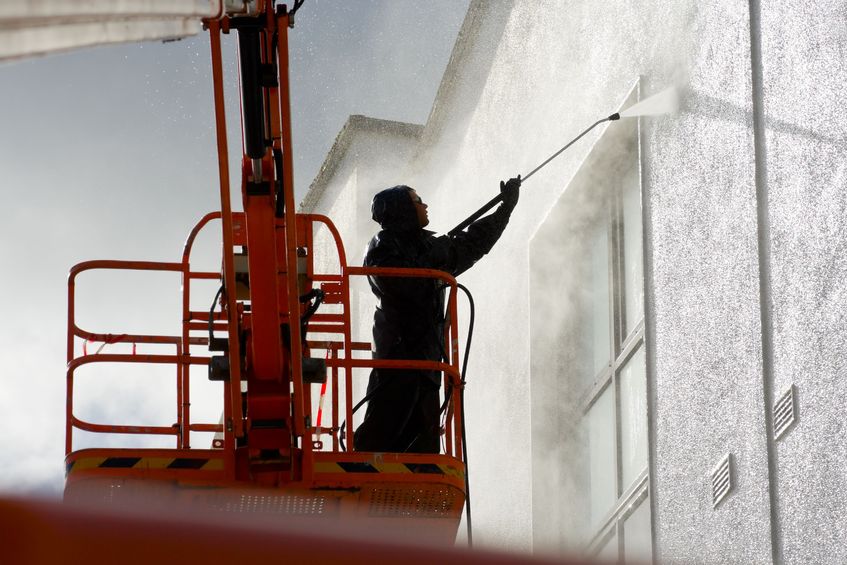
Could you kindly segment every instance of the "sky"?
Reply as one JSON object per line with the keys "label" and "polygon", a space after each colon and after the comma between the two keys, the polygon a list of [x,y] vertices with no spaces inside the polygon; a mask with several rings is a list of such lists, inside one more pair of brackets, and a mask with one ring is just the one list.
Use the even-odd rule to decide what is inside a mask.
{"label": "sky", "polygon": [[[67,303],[67,274],[73,264],[92,259],[179,261],[185,237],[199,218],[219,207],[208,36],[202,35],[177,41],[106,46],[0,64],[0,260],[3,266],[0,288],[4,303],[0,337],[0,492],[59,496],[63,485]],[[469,0],[356,0],[306,0],[290,33],[292,112],[296,198],[301,199],[349,114],[425,124]],[[76,282],[77,325],[93,332],[176,334],[179,330],[179,276],[159,274],[84,273]],[[175,380],[171,372],[140,372],[115,365],[78,375],[74,400],[76,415],[100,423],[170,425],[175,419]],[[231,171],[238,171],[240,138],[233,35],[224,39]],[[198,238],[195,267],[216,271],[220,265],[217,224]],[[198,386],[197,415],[211,421],[220,410],[212,401],[203,409],[200,400],[217,398],[201,374],[191,377]],[[117,444],[128,437],[76,435],[74,447]],[[209,284],[197,293],[191,309],[208,308],[216,288]],[[116,345],[105,348],[104,353],[129,351]],[[239,175],[233,174],[234,195],[238,196]],[[162,352],[140,345],[139,352]]]}

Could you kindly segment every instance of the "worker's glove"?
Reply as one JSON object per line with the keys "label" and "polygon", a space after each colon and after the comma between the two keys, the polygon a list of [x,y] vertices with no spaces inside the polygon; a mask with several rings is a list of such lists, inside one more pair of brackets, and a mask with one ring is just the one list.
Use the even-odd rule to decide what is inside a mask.
{"label": "worker's glove", "polygon": [[505,182],[501,181],[500,188],[502,196],[503,208],[510,213],[515,207],[519,199],[521,180],[520,175],[516,176],[518,177],[512,178]]}

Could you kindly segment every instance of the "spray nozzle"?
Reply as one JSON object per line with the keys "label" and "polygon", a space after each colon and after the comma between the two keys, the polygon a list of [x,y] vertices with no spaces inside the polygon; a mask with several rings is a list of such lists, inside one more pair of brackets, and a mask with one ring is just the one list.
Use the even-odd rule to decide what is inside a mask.
{"label": "spray nozzle", "polygon": [[[655,95],[624,110],[620,113],[616,112],[608,117],[597,121],[531,171],[522,177],[522,182],[524,182],[564,151],[588,133],[595,127],[607,121],[617,121],[624,117],[632,117],[646,115],[656,115],[675,112],[677,107],[677,93],[673,86]],[[447,233],[451,236],[455,236],[493,207],[502,201],[502,193],[495,197],[468,218]]]}

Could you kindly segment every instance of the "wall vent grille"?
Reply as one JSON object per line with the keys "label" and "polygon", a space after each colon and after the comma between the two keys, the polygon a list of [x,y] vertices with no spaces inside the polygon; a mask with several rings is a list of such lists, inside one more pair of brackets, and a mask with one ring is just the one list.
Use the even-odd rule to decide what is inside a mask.
{"label": "wall vent grille", "polygon": [[732,488],[732,459],[731,454],[727,453],[724,457],[713,470],[711,474],[711,485],[713,508],[717,508],[723,499],[728,495]]}
{"label": "wall vent grille", "polygon": [[797,413],[795,398],[795,388],[793,383],[781,396],[774,405],[773,414],[774,440],[779,440],[795,422]]}

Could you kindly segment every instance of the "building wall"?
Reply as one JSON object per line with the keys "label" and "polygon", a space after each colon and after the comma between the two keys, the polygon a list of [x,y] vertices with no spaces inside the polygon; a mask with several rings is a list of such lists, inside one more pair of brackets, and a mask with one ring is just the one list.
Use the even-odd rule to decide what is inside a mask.
{"label": "building wall", "polygon": [[781,539],[781,553],[786,563],[847,562],[847,497],[842,486],[847,475],[847,446],[842,406],[847,396],[845,373],[847,281],[847,225],[845,217],[847,178],[847,127],[840,117],[847,91],[847,5],[841,0],[818,2],[813,7],[781,1],[762,3],[761,18],[763,123],[765,148],[762,171],[769,224],[765,244],[770,259],[773,357],[772,392],[775,398],[793,384],[797,388],[798,422],[775,445],[775,476],[778,534]]}
{"label": "building wall", "polygon": [[[771,556],[769,485],[762,365],[756,199],[749,22],[748,6],[738,3],[725,2],[699,6],[686,26],[691,41],[688,47],[687,88],[683,110],[675,120],[645,124],[646,187],[650,208],[648,231],[652,277],[652,342],[654,346],[654,469],[656,538],[659,555],[681,559],[765,563]],[[726,453],[732,454],[734,492],[713,510],[710,473]]]}
{"label": "building wall", "polygon": [[[402,182],[415,187],[430,207],[431,228],[444,233],[496,193],[500,179],[527,172],[588,125],[618,109],[636,84],[644,98],[673,83],[681,87],[682,105],[677,116],[639,120],[645,242],[646,330],[651,451],[650,484],[656,557],[698,562],[843,562],[847,498],[838,486],[845,476],[845,443],[840,407],[845,396],[841,347],[847,337],[840,308],[844,302],[845,127],[838,102],[845,100],[845,4],[837,0],[806,8],[786,2],[595,2],[588,0],[526,0],[500,3],[473,1],[429,120],[410,153],[392,143],[362,159],[347,151],[343,166],[314,186],[311,207],[331,212],[358,247],[377,226],[369,221],[368,201],[377,190]],[[597,128],[525,184],[520,203],[500,243],[461,279],[475,294],[477,321],[466,392],[475,531],[478,543],[539,550],[559,547],[553,531],[532,508],[559,486],[532,483],[532,404],[530,322],[533,316],[529,280],[529,242],[565,191],[610,123]],[[792,382],[800,398],[798,423],[778,441],[769,440],[770,403]],[[732,453],[734,488],[714,509],[709,473],[725,454]]]}

